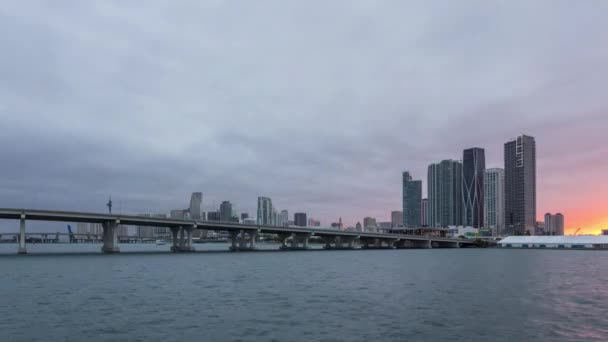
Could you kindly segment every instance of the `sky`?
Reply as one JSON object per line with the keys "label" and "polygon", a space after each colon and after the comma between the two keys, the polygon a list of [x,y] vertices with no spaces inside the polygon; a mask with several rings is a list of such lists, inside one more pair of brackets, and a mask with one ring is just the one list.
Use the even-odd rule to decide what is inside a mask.
{"label": "sky", "polygon": [[[191,191],[203,191],[204,211],[215,209],[224,199],[233,202],[237,210],[255,215],[258,196],[270,196],[276,208],[305,212],[327,225],[341,217],[348,226],[370,215],[381,221],[390,221],[390,211],[401,209],[401,172],[408,170],[426,186],[427,165],[445,159],[461,159],[463,148],[485,147],[488,167],[503,167],[503,143],[523,133],[537,138],[537,213],[540,221],[545,212],[563,212],[568,234],[580,227],[582,233],[598,233],[600,228],[608,228],[608,163],[606,82],[608,74],[608,1],[364,1],[360,0],[308,1],[185,1],[32,1],[2,1],[0,5],[0,207],[103,211],[110,195],[116,211],[126,213],[164,212],[188,206]],[[15,227],[0,222],[0,230],[17,231]]]}

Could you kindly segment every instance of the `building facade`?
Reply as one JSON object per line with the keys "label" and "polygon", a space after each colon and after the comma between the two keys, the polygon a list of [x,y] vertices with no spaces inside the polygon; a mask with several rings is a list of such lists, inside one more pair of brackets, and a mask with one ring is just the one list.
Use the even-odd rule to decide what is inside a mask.
{"label": "building facade", "polygon": [[553,215],[550,213],[545,213],[545,224],[544,235],[555,235],[559,236],[564,235],[564,216],[560,213]]}
{"label": "building facade", "polygon": [[307,217],[306,213],[295,213],[294,216],[294,222],[296,226],[304,227],[307,226]]}
{"label": "building facade", "polygon": [[260,225],[273,225],[273,208],[271,199],[267,197],[258,197],[257,216],[257,223]]}
{"label": "building facade", "polygon": [[392,227],[397,227],[402,225],[403,223],[403,212],[401,211],[392,211],[391,214],[391,221]]}
{"label": "building facade", "polygon": [[409,172],[405,171],[402,175],[402,193],[403,215],[403,227],[419,227],[421,224],[420,220],[421,216],[422,186],[422,181],[418,180],[413,180]]}
{"label": "building facade", "polygon": [[463,225],[469,227],[480,228],[484,227],[484,183],[485,161],[485,150],[482,148],[475,148],[465,149],[463,152],[462,190],[463,200]]}
{"label": "building facade", "polygon": [[421,204],[422,202],[421,209],[421,225],[422,227],[426,227],[430,224],[427,223],[429,222],[428,217],[428,200],[427,198],[423,198]]}
{"label": "building facade", "polygon": [[233,221],[232,208],[232,203],[229,201],[223,201],[220,205],[220,221],[228,222]]}
{"label": "building facade", "polygon": [[202,206],[203,196],[201,192],[195,192],[191,194],[190,204],[189,208],[190,218],[194,220],[201,220],[202,218]]}
{"label": "building facade", "polygon": [[522,135],[514,139],[505,143],[504,148],[505,178],[505,228],[508,235],[522,235],[534,231],[534,227],[536,220],[536,146],[535,139],[530,136]]}
{"label": "building facade", "polygon": [[289,215],[288,210],[283,210],[277,214],[277,225],[280,226],[287,226],[289,223]]}
{"label": "building facade", "polygon": [[431,164],[428,169],[428,226],[435,228],[446,228],[449,226],[460,226],[463,224],[462,185],[462,162],[451,160],[444,160],[439,163]]}
{"label": "building facade", "polygon": [[504,207],[505,203],[504,182],[504,169],[498,168],[493,168],[491,169],[487,169],[484,173],[484,199],[485,203],[484,208],[484,223],[485,227],[491,230],[494,236],[504,236],[504,227],[505,211]]}

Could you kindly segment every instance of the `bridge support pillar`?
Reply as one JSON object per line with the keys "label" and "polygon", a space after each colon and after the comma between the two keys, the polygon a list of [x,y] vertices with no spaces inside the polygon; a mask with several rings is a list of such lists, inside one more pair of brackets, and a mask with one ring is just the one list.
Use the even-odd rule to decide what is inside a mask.
{"label": "bridge support pillar", "polygon": [[25,225],[25,216],[26,215],[22,214],[20,220],[19,244],[18,253],[19,254],[27,254],[26,246]]}
{"label": "bridge support pillar", "polygon": [[238,240],[239,232],[237,231],[231,231],[229,232],[231,244],[230,250],[234,251],[238,250]]}
{"label": "bridge support pillar", "polygon": [[256,241],[257,231],[253,232],[250,232],[249,234],[250,238],[249,245],[249,249],[254,250],[256,247]]}
{"label": "bridge support pillar", "polygon": [[172,238],[172,242],[171,251],[175,252],[176,251],[179,249],[178,243],[179,243],[178,239],[179,229],[178,227],[171,227]]}
{"label": "bridge support pillar", "polygon": [[120,252],[118,245],[118,229],[119,221],[109,221],[102,224],[103,230],[103,245],[101,251],[107,254]]}
{"label": "bridge support pillar", "polygon": [[171,249],[172,252],[194,252],[194,248],[192,246],[192,232],[195,227],[179,227],[175,228],[171,228],[172,233],[173,237],[173,243]]}

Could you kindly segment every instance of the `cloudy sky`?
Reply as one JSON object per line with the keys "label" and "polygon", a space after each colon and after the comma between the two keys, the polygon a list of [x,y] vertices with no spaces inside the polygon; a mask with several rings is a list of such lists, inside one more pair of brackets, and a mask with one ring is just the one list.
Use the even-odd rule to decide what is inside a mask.
{"label": "cloudy sky", "polygon": [[427,164],[449,158],[460,159],[464,148],[478,146],[486,148],[487,167],[502,167],[504,142],[522,133],[536,136],[538,152],[538,214],[561,211],[566,217],[567,229],[582,227],[589,233],[608,226],[608,141],[608,99],[605,92],[608,73],[608,1],[351,1],[75,1],[29,1],[2,1],[0,11],[0,206],[102,211],[109,195],[114,199],[115,209],[126,213],[161,212],[188,206],[190,191],[203,191],[205,211],[225,200],[232,200],[239,210],[254,213],[257,195],[270,196],[277,208],[305,212],[327,224],[341,216],[350,226],[368,215],[388,221],[391,211],[401,207],[401,171],[408,170],[426,183]]}

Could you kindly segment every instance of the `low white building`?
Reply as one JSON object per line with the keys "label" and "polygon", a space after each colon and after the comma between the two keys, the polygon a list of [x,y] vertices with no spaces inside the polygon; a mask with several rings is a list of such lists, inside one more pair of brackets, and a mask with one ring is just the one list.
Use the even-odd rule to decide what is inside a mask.
{"label": "low white building", "polygon": [[596,235],[598,236],[588,235],[584,235],[582,236],[510,236],[505,238],[498,242],[499,246],[507,248],[538,248],[589,249],[608,249],[608,236]]}
{"label": "low white building", "polygon": [[467,238],[471,238],[473,239],[479,236],[479,229],[473,227],[455,226],[449,226],[447,236],[451,238],[458,238],[459,236],[463,236]]}

